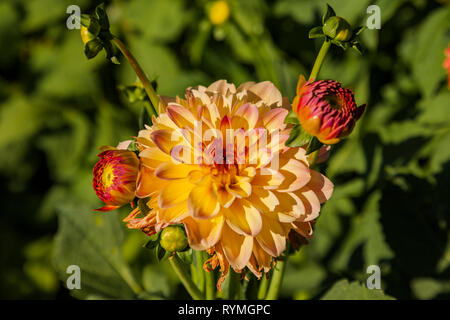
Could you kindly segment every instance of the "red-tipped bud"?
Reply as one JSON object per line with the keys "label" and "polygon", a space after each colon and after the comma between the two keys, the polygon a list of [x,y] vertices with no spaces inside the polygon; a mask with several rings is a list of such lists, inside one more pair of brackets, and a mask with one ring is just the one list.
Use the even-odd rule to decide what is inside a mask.
{"label": "red-tipped bud", "polygon": [[97,155],[101,158],[96,164],[93,171],[94,175],[93,182],[94,189],[97,195],[107,206],[95,210],[99,211],[109,211],[131,202],[135,198],[136,183],[139,167],[139,160],[135,153],[127,150],[119,150],[114,148],[110,148]]}
{"label": "red-tipped bud", "polygon": [[297,88],[297,95],[294,100],[293,105],[293,109],[304,131],[315,137],[321,142],[325,144],[334,144],[339,142],[341,138],[348,136],[352,131],[357,121],[365,111],[365,105],[357,106],[355,102],[353,91],[342,87],[341,83],[331,80],[310,81],[306,82],[302,76]]}

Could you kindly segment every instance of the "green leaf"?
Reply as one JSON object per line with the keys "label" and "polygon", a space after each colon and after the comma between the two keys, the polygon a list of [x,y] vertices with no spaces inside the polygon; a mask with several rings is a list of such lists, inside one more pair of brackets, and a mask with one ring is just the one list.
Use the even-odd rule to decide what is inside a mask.
{"label": "green leaf", "polygon": [[312,136],[307,133],[302,129],[301,125],[297,124],[299,125],[294,126],[291,131],[288,139],[285,144],[290,147],[300,147],[305,145],[311,141],[312,137]]}
{"label": "green leaf", "polygon": [[394,300],[394,298],[385,294],[382,290],[376,289],[369,289],[362,285],[358,282],[351,282],[350,284],[346,278],[335,283],[331,289],[324,294],[321,299],[324,300]]}
{"label": "green leaf", "polygon": [[129,267],[124,261],[121,251],[121,247],[124,239],[123,227],[117,214],[112,213],[108,214],[92,212],[92,209],[80,203],[71,203],[66,201],[59,211],[59,228],[55,240],[55,247],[54,256],[55,266],[64,284],[69,275],[65,272],[68,266],[75,265],[79,266],[81,271],[81,289],[70,292],[78,298],[85,298],[89,295],[93,294],[115,299],[132,299],[142,290],[136,282]]}
{"label": "green leaf", "polygon": [[178,252],[176,253],[185,264],[189,265],[191,264],[193,260],[192,258],[193,252],[192,248],[188,248],[190,249],[180,252]]}
{"label": "green leaf", "polygon": [[336,14],[333,8],[328,4],[327,5],[327,10],[323,16],[322,19],[322,24],[326,24],[325,23],[330,17],[335,16],[336,16]]}
{"label": "green leaf", "polygon": [[311,140],[309,145],[307,149],[306,155],[310,154],[315,151],[321,148],[324,144],[321,142],[315,137],[314,136]]}
{"label": "green leaf", "polygon": [[293,111],[291,110],[285,118],[284,123],[289,124],[299,125],[299,121],[297,117]]}
{"label": "green leaf", "polygon": [[353,253],[359,246],[363,246],[363,257],[366,265],[377,264],[382,260],[393,258],[394,254],[386,242],[380,221],[379,202],[381,195],[381,191],[377,191],[369,197],[364,207],[362,214],[357,216],[352,220],[352,224],[347,236],[343,242],[341,248],[337,250],[332,262],[332,267],[337,271],[345,270]]}
{"label": "green leaf", "polygon": [[164,261],[166,259],[170,256],[170,253],[168,252],[158,243],[158,245],[156,247],[155,252],[156,258],[158,262]]}
{"label": "green leaf", "polygon": [[308,37],[311,39],[322,37],[325,37],[324,33],[323,35],[322,27],[320,26],[316,27],[315,27],[309,31]]}

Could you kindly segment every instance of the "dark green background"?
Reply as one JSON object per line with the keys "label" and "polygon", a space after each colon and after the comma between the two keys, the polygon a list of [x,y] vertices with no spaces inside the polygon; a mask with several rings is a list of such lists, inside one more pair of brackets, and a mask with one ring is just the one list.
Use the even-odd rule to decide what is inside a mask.
{"label": "dark green background", "polygon": [[[119,66],[107,62],[102,52],[90,62],[85,58],[78,30],[68,30],[65,25],[67,5],[79,4],[83,12],[90,12],[99,2],[68,0],[0,0],[0,276],[0,298],[9,299],[71,298],[69,291],[64,288],[67,265],[78,264],[82,270],[82,290],[71,291],[78,298],[180,298],[188,297],[167,263],[156,264],[153,252],[141,248],[147,239],[141,232],[125,230],[121,220],[130,208],[107,213],[93,213],[93,209],[102,205],[92,190],[92,171],[99,145],[114,145],[136,134],[139,128],[138,117],[142,106],[129,104],[116,87],[120,84],[130,84],[137,79],[123,57]],[[382,29],[363,31],[361,42],[365,51],[362,56],[333,47],[319,76],[340,81],[355,90],[357,104],[368,103],[367,111],[351,137],[332,149],[330,161],[322,168],[336,185],[334,196],[323,208],[314,239],[290,260],[280,297],[300,299],[321,298],[339,280],[365,284],[367,266],[373,264],[381,266],[383,290],[390,296],[401,299],[450,298],[449,180],[450,176],[450,96],[443,67],[444,51],[450,41],[449,27],[450,8],[441,1],[424,0],[328,1],[338,13],[355,26],[365,24],[367,5],[376,3],[381,9]],[[157,78],[159,93],[166,95],[182,95],[186,87],[226,79],[237,84],[250,80],[274,82],[284,95],[292,99],[299,73],[308,75],[321,41],[307,39],[308,30],[319,24],[326,0],[231,1],[231,18],[221,27],[211,27],[207,15],[208,1],[158,0],[135,0],[107,2],[112,31],[125,41],[151,78]],[[326,298],[377,298],[376,292],[369,292],[357,283],[339,282]]]}

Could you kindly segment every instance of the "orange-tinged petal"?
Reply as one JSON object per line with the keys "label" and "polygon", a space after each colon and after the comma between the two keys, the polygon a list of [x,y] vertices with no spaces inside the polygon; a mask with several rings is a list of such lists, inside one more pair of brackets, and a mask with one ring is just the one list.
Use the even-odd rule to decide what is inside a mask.
{"label": "orange-tinged petal", "polygon": [[152,140],[159,149],[165,153],[170,155],[170,153],[173,147],[174,147],[182,142],[181,132],[176,132],[171,130],[165,129],[160,129],[162,130],[157,130],[152,132],[151,134],[151,138]]}
{"label": "orange-tinged petal", "polygon": [[154,176],[154,170],[145,166],[141,166],[141,168],[138,175],[137,182],[136,196],[140,198],[144,198],[152,195],[160,191],[167,183],[167,182],[158,178]]}
{"label": "orange-tinged petal", "polygon": [[217,188],[217,198],[221,206],[227,208],[231,205],[234,200],[235,200],[236,196],[235,196],[228,191],[225,187],[220,186],[218,187]]}
{"label": "orange-tinged petal", "polygon": [[227,224],[236,232],[243,235],[247,235],[256,236],[260,231],[262,227],[262,223],[261,216],[260,212],[249,202],[245,200],[241,199],[236,199],[233,203],[228,209],[224,209],[224,212],[226,219]]}
{"label": "orange-tinged petal", "polygon": [[261,232],[257,235],[256,239],[261,247],[269,254],[272,256],[277,257],[285,250],[286,246],[286,236],[285,231],[281,223],[274,219],[262,215],[262,225]]}
{"label": "orange-tinged petal", "polygon": [[195,165],[191,165],[180,163],[174,163],[170,161],[160,164],[155,171],[155,176],[161,179],[169,180],[185,178],[189,176],[190,172],[199,168]]}
{"label": "orange-tinged petal", "polygon": [[231,266],[236,270],[240,270],[244,268],[247,264],[249,260],[252,253],[253,243],[253,237],[249,236],[245,236],[238,234],[232,230],[226,223],[223,227],[223,231],[222,238],[221,242],[224,253]]}
{"label": "orange-tinged petal", "polygon": [[195,118],[193,114],[187,109],[180,105],[171,103],[167,108],[167,113],[170,118],[178,127],[183,128],[187,127],[192,128],[194,127]]}
{"label": "orange-tinged petal", "polygon": [[171,157],[167,154],[162,151],[157,147],[148,147],[146,148],[140,152],[139,156],[141,160],[141,162],[150,168],[155,169],[161,164],[168,161],[171,161]]}
{"label": "orange-tinged petal", "polygon": [[269,272],[271,267],[272,256],[268,254],[262,248],[258,243],[257,241],[254,241],[253,249],[253,253],[260,268],[261,269],[265,271],[263,272]]}
{"label": "orange-tinged petal", "polygon": [[224,217],[221,215],[219,215],[210,219],[197,219],[190,217],[185,218],[183,222],[185,226],[190,246],[195,250],[205,250],[210,248],[215,245],[218,241],[222,233],[222,228],[224,224]]}
{"label": "orange-tinged petal", "polygon": [[178,223],[182,220],[186,218],[188,215],[188,211],[186,203],[182,203],[180,204],[166,209],[162,209],[158,210],[157,217],[158,222],[165,224],[166,223]]}
{"label": "orange-tinged petal", "polygon": [[284,179],[284,176],[278,171],[268,168],[263,168],[259,170],[257,170],[257,174],[255,176],[252,181],[252,185],[255,186],[259,186],[269,190],[272,189],[278,189],[278,188],[282,183]]}
{"label": "orange-tinged petal", "polygon": [[[174,180],[167,184],[161,191],[158,198],[158,203],[159,207],[165,209],[181,203],[187,200],[189,195],[191,191],[194,186],[190,183],[189,183],[188,179],[177,179],[179,180]],[[158,181],[163,181],[162,179]]]}
{"label": "orange-tinged petal", "polygon": [[249,196],[251,193],[252,187],[250,183],[248,182],[248,178],[238,177],[236,177],[236,182],[233,184],[227,185],[226,188],[227,191],[236,197],[240,198],[244,198]]}
{"label": "orange-tinged petal", "polygon": [[218,214],[220,209],[220,205],[217,199],[217,193],[210,178],[205,178],[201,183],[193,188],[189,195],[187,204],[190,215],[196,218],[201,219],[208,219],[213,217]]}

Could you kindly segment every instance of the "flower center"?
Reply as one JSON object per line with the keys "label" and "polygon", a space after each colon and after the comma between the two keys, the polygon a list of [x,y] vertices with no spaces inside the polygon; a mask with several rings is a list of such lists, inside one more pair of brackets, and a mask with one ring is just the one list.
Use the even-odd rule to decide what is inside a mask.
{"label": "flower center", "polygon": [[327,95],[325,98],[329,105],[332,109],[339,110],[343,108],[345,104],[343,100],[340,96],[333,94],[329,94],[331,95]]}
{"label": "flower center", "polygon": [[115,178],[114,170],[113,166],[109,165],[105,166],[105,167],[103,171],[102,178],[102,182],[105,187],[108,188],[113,185]]}

